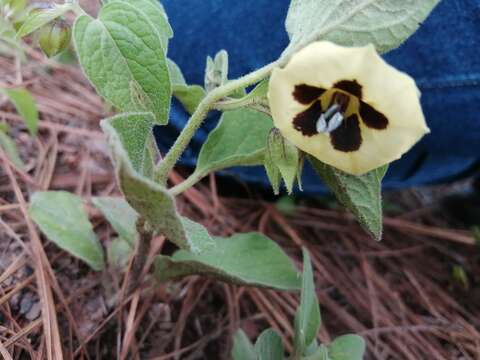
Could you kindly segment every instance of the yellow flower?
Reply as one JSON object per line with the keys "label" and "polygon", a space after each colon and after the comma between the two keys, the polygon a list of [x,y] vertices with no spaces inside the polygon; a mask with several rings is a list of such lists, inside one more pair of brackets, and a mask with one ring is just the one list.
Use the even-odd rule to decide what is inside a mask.
{"label": "yellow flower", "polygon": [[323,162],[354,175],[361,175],[399,158],[429,131],[424,118],[419,100],[420,93],[412,78],[387,64],[376,52],[373,46],[359,47],[342,47],[329,42],[315,42],[295,54],[283,69],[276,68],[270,78],[268,97],[275,126],[281,131],[282,135],[299,148]]}

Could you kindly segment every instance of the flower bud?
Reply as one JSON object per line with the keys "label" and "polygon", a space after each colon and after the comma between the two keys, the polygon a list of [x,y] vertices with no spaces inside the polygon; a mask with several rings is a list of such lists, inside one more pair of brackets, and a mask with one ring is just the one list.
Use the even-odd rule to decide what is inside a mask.
{"label": "flower bud", "polygon": [[65,21],[61,20],[57,20],[44,26],[40,29],[39,36],[39,44],[42,50],[48,57],[52,57],[58,54],[64,50],[69,46],[71,38],[71,28]]}

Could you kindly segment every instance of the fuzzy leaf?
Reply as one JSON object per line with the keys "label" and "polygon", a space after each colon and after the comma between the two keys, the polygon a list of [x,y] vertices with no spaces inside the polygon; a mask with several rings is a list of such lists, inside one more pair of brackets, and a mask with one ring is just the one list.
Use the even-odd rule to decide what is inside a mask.
{"label": "fuzzy leaf", "polygon": [[137,213],[143,216],[154,230],[163,234],[171,241],[181,248],[195,251],[199,250],[188,240],[180,217],[177,212],[174,200],[165,188],[141,174],[142,165],[144,161],[143,155],[148,143],[147,133],[151,135],[151,127],[152,120],[149,113],[133,113],[129,114],[123,114],[101,121],[102,130],[107,134],[116,171],[117,181],[127,201]]}
{"label": "fuzzy leaf", "polygon": [[51,9],[45,9],[37,10],[33,11],[27,16],[22,25],[17,32],[17,37],[21,38],[37,30],[48,23],[61,16],[68,11],[72,9],[72,4],[53,4]]}
{"label": "fuzzy leaf", "polygon": [[179,101],[187,111],[191,114],[195,111],[201,101],[202,101],[206,94],[205,90],[201,86],[195,85],[188,85],[180,69],[177,64],[170,59],[167,59],[169,72],[172,85],[173,94]]}
{"label": "fuzzy leaf", "polygon": [[338,201],[345,207],[350,210],[365,230],[371,234],[377,240],[381,240],[382,236],[383,223],[381,193],[381,182],[388,168],[387,165],[371,171],[361,176],[350,175],[343,172],[323,163],[310,156],[309,160],[320,177],[335,195]]}
{"label": "fuzzy leaf", "polygon": [[300,277],[291,261],[288,257],[276,243],[259,233],[246,233],[244,234],[236,234],[229,238],[214,238],[215,244],[210,250],[195,254],[182,250],[176,252],[172,257],[158,256],[156,260],[155,273],[160,281],[178,278],[194,274],[200,274],[213,277],[223,281],[246,285],[267,287],[285,290],[294,290],[300,288]]}
{"label": "fuzzy leaf", "polygon": [[171,97],[171,88],[166,58],[160,39],[154,26],[145,14],[125,1],[116,1],[105,5],[101,10],[97,20],[85,15],[78,17],[74,26],[74,40],[81,66],[99,94],[115,106],[123,111],[151,111],[155,116],[155,122],[159,124],[167,124]]}
{"label": "fuzzy leaf", "polygon": [[63,191],[49,191],[45,192],[37,192],[32,195],[29,211],[32,218],[49,239],[61,248],[84,261],[94,270],[102,270],[104,267],[104,257],[103,250],[93,230],[82,202],[82,199],[71,193]]}
{"label": "fuzzy leaf", "polygon": [[280,336],[272,329],[266,329],[259,337],[255,345],[255,350],[257,354],[257,360],[280,360],[284,359],[284,350],[282,340]]}
{"label": "fuzzy leaf", "polygon": [[216,128],[210,133],[200,152],[195,172],[201,176],[205,176],[210,172],[229,167],[236,166],[250,166],[262,164],[268,134],[273,125],[271,118],[264,114],[248,109],[237,110],[225,112]]}
{"label": "fuzzy leaf", "polygon": [[257,358],[253,344],[251,342],[248,338],[244,331],[243,332],[240,328],[235,334],[233,341],[232,358],[234,360],[257,360]]}
{"label": "fuzzy leaf", "polygon": [[0,150],[3,150],[11,162],[19,169],[23,169],[25,165],[20,157],[15,141],[8,135],[4,131],[0,130]]}
{"label": "fuzzy leaf", "polygon": [[302,280],[301,301],[295,317],[295,353],[301,356],[307,348],[314,342],[321,325],[321,318],[319,305],[315,290],[315,287],[311,263],[310,256],[307,250],[303,248],[303,261],[304,265]]}
{"label": "fuzzy leaf", "polygon": [[363,338],[357,335],[345,335],[336,338],[332,343],[328,345],[328,353],[331,360],[362,360],[364,356],[366,346]]}
{"label": "fuzzy leaf", "polygon": [[[118,182],[127,202],[133,208],[130,212],[135,211],[144,217],[155,230],[165,235],[171,241],[181,248],[194,252],[199,252],[212,246],[213,242],[205,228],[201,225],[180,216],[177,212],[174,200],[165,188],[140,173],[144,169],[143,165],[146,161],[150,164],[150,157],[146,156],[152,129],[152,118],[150,113],[131,113],[129,114],[121,114],[102,121],[101,125],[108,138],[111,148],[112,158],[115,166]],[[128,204],[122,204],[125,209]]]}
{"label": "fuzzy leaf", "polygon": [[324,345],[320,345],[315,351],[314,353],[308,356],[304,357],[302,357],[302,360],[332,360],[329,356],[327,347]]}
{"label": "fuzzy leaf", "polygon": [[107,247],[107,256],[108,262],[110,266],[116,269],[122,270],[126,269],[130,257],[134,251],[134,247],[126,239],[119,237],[113,240]]}
{"label": "fuzzy leaf", "polygon": [[163,48],[166,54],[168,47],[168,43],[169,39],[173,37],[173,31],[170,25],[165,11],[161,5],[158,1],[144,0],[111,0],[110,3],[115,2],[122,1],[133,6],[138,10],[142,12],[145,17],[149,19],[151,23],[157,31],[159,37],[161,41]]}
{"label": "fuzzy leaf", "polygon": [[132,248],[134,246],[137,233],[136,226],[136,222],[138,218],[138,214],[132,208],[125,199],[118,197],[110,197],[107,196],[103,197],[96,197],[92,199],[93,204],[99,209],[120,237],[129,243]]}
{"label": "fuzzy leaf", "polygon": [[317,0],[291,0],[291,2],[286,21],[286,28],[292,44],[304,46],[314,41],[327,40],[345,46],[360,46],[370,44],[374,44],[378,52],[383,53],[398,47],[409,37],[413,34],[440,0],[354,0],[323,1]]}
{"label": "fuzzy leaf", "polygon": [[38,112],[35,100],[31,94],[27,89],[0,89],[0,93],[5,94],[14,105],[17,111],[24,120],[27,127],[31,135],[36,136],[37,131],[38,127]]}

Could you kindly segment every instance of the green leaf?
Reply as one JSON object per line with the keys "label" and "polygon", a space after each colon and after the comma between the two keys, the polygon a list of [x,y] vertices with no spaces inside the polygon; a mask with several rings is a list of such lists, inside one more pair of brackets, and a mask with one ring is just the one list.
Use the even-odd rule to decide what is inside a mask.
{"label": "green leaf", "polygon": [[104,253],[101,245],[92,229],[92,226],[82,203],[82,199],[71,193],[62,191],[35,192],[31,198],[29,212],[31,217],[49,239],[61,248],[87,263],[93,269],[98,271],[104,269]]}
{"label": "green leaf", "polygon": [[266,329],[259,337],[255,345],[255,350],[257,354],[257,360],[280,360],[284,359],[284,350],[282,340],[280,336],[272,329]]}
{"label": "green leaf", "polygon": [[195,85],[187,85],[184,77],[180,69],[177,64],[170,59],[167,59],[168,68],[172,85],[173,94],[179,101],[187,111],[191,114],[195,111],[201,101],[202,101],[206,94],[205,90],[201,86]]}
{"label": "green leaf", "polygon": [[320,345],[316,351],[312,354],[308,356],[304,357],[302,357],[302,360],[332,360],[329,356],[327,347],[323,345]]}
{"label": "green leaf", "polygon": [[213,59],[208,55],[207,60],[205,74],[205,88],[207,92],[211,91],[215,88],[220,86],[226,84],[228,80],[228,54],[226,50],[220,50]]}
{"label": "green leaf", "polygon": [[195,172],[200,176],[205,176],[210,172],[229,167],[236,166],[250,166],[262,164],[266,146],[267,137],[269,132],[273,125],[270,117],[264,114],[248,109],[241,109],[225,112],[222,116],[218,125],[209,135],[200,152]]}
{"label": "green leaf", "polygon": [[53,4],[51,9],[38,9],[31,11],[24,21],[24,22],[17,32],[17,37],[21,38],[35,31],[57,18],[61,16],[65,13],[73,8],[73,5],[68,3],[64,4]]}
{"label": "green leaf", "polygon": [[323,163],[312,157],[308,157],[318,175],[333,192],[340,203],[352,212],[363,228],[373,236],[377,240],[381,240],[383,227],[382,222],[381,182],[389,166],[387,165],[371,171],[361,176],[350,175]]}
{"label": "green leaf", "polygon": [[366,347],[365,342],[363,338],[357,335],[345,335],[337,338],[330,344],[329,343],[328,348],[329,356],[331,360],[361,360],[363,359]]}
{"label": "green leaf", "polygon": [[170,25],[165,11],[161,5],[158,1],[144,0],[111,0],[110,3],[117,2],[121,1],[135,7],[135,8],[143,13],[143,14],[150,22],[156,30],[161,41],[162,47],[166,53],[168,49],[168,43],[169,39],[173,37],[173,31]]}
{"label": "green leaf", "polygon": [[190,241],[186,233],[181,219],[177,212],[173,197],[168,193],[167,189],[139,173],[144,162],[144,156],[148,142],[146,135],[152,131],[144,131],[152,120],[148,113],[131,114],[123,114],[101,121],[101,127],[107,135],[111,149],[112,158],[115,166],[117,181],[127,201],[140,215],[146,219],[151,227],[156,231],[163,234],[171,241],[181,248],[193,251],[198,251],[198,247]]}
{"label": "green leaf", "polygon": [[291,46],[304,46],[312,42],[320,40],[327,40],[345,46],[360,46],[372,43],[379,53],[383,53],[398,47],[417,30],[419,26],[438,3],[440,0],[411,0],[407,1],[389,0],[359,0],[355,1],[347,0],[328,1],[310,0],[291,0],[291,2],[286,21],[286,28],[290,38]]}
{"label": "green leaf", "polygon": [[172,257],[158,256],[156,260],[155,273],[161,282],[194,274],[201,274],[229,282],[246,285],[267,287],[285,290],[294,290],[300,288],[300,277],[291,261],[277,244],[260,233],[246,233],[244,234],[236,234],[229,238],[214,238],[215,246],[210,250],[201,252],[197,254],[182,250],[176,252]]}
{"label": "green leaf", "polygon": [[117,269],[123,270],[127,267],[130,257],[134,251],[134,247],[126,239],[119,237],[113,240],[107,247],[107,257],[109,265]]}
{"label": "green leaf", "polygon": [[192,114],[196,109],[205,96],[206,95],[205,91],[201,86],[197,85],[173,85],[172,87],[174,96],[178,99],[188,113]]}
{"label": "green leaf", "polygon": [[8,97],[24,120],[27,127],[31,135],[36,136],[37,131],[38,127],[38,112],[35,100],[29,91],[25,89],[0,89],[0,93],[4,94]]}
{"label": "green leaf", "polygon": [[244,331],[240,329],[235,333],[233,341],[232,358],[234,360],[257,360],[257,358],[254,347],[250,340],[248,338]]}
{"label": "green leaf", "polygon": [[307,348],[314,342],[321,325],[321,318],[319,305],[315,290],[314,278],[311,263],[310,256],[307,250],[303,249],[304,266],[302,280],[301,301],[295,317],[295,354],[302,355]]}
{"label": "green leaf", "polygon": [[0,150],[3,150],[9,159],[17,168],[22,169],[26,166],[25,165],[20,157],[15,141],[8,135],[3,131],[0,130]]}
{"label": "green leaf", "polygon": [[137,234],[136,226],[136,222],[138,218],[138,215],[125,199],[118,197],[110,197],[106,196],[104,197],[94,197],[92,200],[93,204],[99,209],[120,237],[129,243],[132,248],[134,246]]}
{"label": "green leaf", "polygon": [[155,116],[155,122],[159,124],[167,124],[171,97],[171,88],[168,69],[164,51],[156,30],[144,13],[124,1],[109,3],[101,9],[98,20],[85,15],[78,17],[74,26],[74,40],[81,66],[99,94],[115,106],[123,111],[129,112],[142,111],[151,111]]}

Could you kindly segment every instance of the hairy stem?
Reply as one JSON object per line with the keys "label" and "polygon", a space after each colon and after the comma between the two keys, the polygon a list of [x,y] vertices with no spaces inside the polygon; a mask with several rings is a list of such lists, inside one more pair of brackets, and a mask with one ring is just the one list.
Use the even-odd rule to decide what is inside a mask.
{"label": "hairy stem", "polygon": [[200,126],[210,110],[213,108],[215,103],[221,99],[227,96],[237,89],[246,87],[259,81],[267,77],[278,64],[277,62],[273,62],[245,76],[221,86],[213,90],[202,100],[171,148],[164,158],[157,167],[155,173],[155,177],[158,182],[165,184],[169,173],[173,168],[181,155],[191,140],[196,131]]}
{"label": "hairy stem", "polygon": [[151,244],[151,240],[153,236],[152,232],[145,228],[145,221],[141,216],[137,221],[136,226],[138,234],[137,244],[135,256],[134,260],[133,260],[131,276],[128,288],[129,289],[128,293],[134,290],[141,282],[141,278],[147,259]]}
{"label": "hairy stem", "polygon": [[187,190],[205,177],[205,175],[200,173],[194,172],[187,178],[184,181],[168,190],[173,196],[174,196],[178,195]]}

